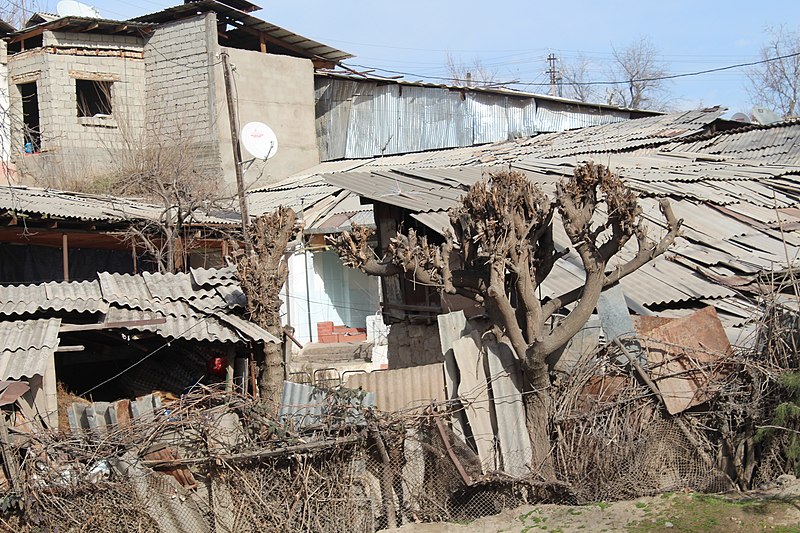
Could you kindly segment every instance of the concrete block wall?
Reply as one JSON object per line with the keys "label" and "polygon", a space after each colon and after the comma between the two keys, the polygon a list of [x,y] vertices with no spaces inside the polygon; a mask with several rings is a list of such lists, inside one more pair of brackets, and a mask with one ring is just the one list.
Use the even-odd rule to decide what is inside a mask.
{"label": "concrete block wall", "polygon": [[[232,66],[240,127],[250,122],[256,121],[265,123],[272,128],[278,138],[278,152],[268,162],[256,161],[246,170],[245,181],[249,187],[265,186],[320,163],[316,140],[314,92],[314,69],[310,60],[301,58],[223,47],[228,52]],[[226,182],[234,186],[235,178],[222,65],[217,65],[215,77],[217,104],[220,113],[217,128]],[[242,148],[242,156],[244,160],[253,158]]]}
{"label": "concrete block wall", "polygon": [[215,107],[215,88],[212,80],[214,65],[219,62],[215,13],[210,13],[161,25],[144,45],[146,77],[146,134],[152,142],[171,142],[179,149],[191,149],[196,156],[198,170],[212,178],[217,178],[222,171],[215,125],[218,120],[218,113]]}
{"label": "concrete block wall", "polygon": [[[105,174],[123,148],[141,138],[144,126],[145,66],[143,60],[129,57],[60,54],[48,53],[45,48],[11,56],[8,61],[10,81],[12,145],[12,155],[25,181],[42,185],[64,187]],[[112,116],[105,119],[78,117],[77,108],[76,79],[89,75],[112,81]],[[37,84],[42,142],[41,153],[24,156],[22,148],[22,103],[16,84],[35,80]]]}
{"label": "concrete block wall", "polygon": [[438,324],[416,324],[405,322],[392,324],[388,337],[388,353],[389,369],[405,368],[415,366],[436,363],[444,361],[439,335]]}

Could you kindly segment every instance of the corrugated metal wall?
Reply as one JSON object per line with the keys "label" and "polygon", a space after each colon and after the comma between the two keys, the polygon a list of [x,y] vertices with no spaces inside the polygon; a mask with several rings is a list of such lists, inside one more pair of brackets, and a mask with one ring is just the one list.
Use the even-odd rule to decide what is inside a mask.
{"label": "corrugated metal wall", "polygon": [[447,148],[463,147],[529,136],[536,134],[620,121],[630,118],[628,112],[536,98],[486,92],[456,90],[443,87],[420,86],[363,80],[316,77],[317,130],[321,161],[361,158]]}

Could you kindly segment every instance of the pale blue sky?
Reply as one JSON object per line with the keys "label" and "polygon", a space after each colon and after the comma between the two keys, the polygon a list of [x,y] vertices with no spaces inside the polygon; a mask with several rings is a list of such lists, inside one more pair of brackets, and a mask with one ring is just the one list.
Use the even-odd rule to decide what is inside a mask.
{"label": "pale blue sky", "polygon": [[[475,58],[497,70],[497,78],[531,83],[514,87],[541,93],[547,92],[546,57],[549,51],[568,61],[582,55],[590,61],[594,79],[606,80],[613,47],[621,48],[645,35],[651,39],[670,73],[684,73],[758,60],[765,27],[785,24],[792,30],[800,29],[800,3],[795,0],[751,2],[741,1],[664,0],[659,2],[577,0],[570,2],[442,0],[369,1],[359,0],[320,1],[256,0],[264,8],[252,14],[295,32],[356,55],[348,63],[412,73],[407,79],[446,76],[445,62],[448,52],[465,63]],[[741,69],[676,80],[668,85],[675,106],[681,108],[720,104],[734,111],[750,110],[751,105],[745,89],[746,77]],[[106,18],[121,19],[155,11],[180,2],[155,0],[97,1],[88,1]],[[54,12],[56,0],[39,3]]]}

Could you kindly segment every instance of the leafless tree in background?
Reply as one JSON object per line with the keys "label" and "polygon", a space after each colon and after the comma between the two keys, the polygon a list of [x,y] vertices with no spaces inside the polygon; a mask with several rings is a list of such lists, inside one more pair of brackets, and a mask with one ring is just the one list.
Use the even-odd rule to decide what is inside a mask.
{"label": "leafless tree in background", "polygon": [[569,98],[583,102],[595,102],[599,100],[598,92],[596,86],[592,85],[589,72],[591,65],[588,59],[582,56],[578,56],[574,61],[566,62],[562,62],[562,67],[561,72],[562,76],[563,96]]}
{"label": "leafless tree in background", "polygon": [[0,19],[10,24],[18,29],[23,27],[26,21],[35,13],[42,10],[39,2],[35,0],[0,0]]}
{"label": "leafless tree in background", "polygon": [[800,33],[788,30],[782,26],[778,28],[769,28],[765,31],[769,36],[768,42],[761,47],[760,58],[764,63],[754,66],[746,70],[749,83],[747,90],[751,100],[754,105],[768,108],[784,117],[790,117],[800,115],[800,105],[798,101],[800,90]]}
{"label": "leafless tree in background", "polygon": [[447,76],[454,85],[473,87],[482,87],[495,86],[499,85],[497,81],[497,69],[491,69],[484,65],[480,59],[476,57],[470,63],[464,63],[456,59],[452,54],[448,53],[446,61]]}
{"label": "leafless tree in background", "polygon": [[614,62],[611,71],[612,80],[618,83],[608,92],[607,99],[609,104],[635,109],[662,109],[666,107],[667,103],[666,80],[660,79],[667,74],[666,66],[658,59],[658,51],[648,37],[643,37],[623,49],[613,48]]}
{"label": "leafless tree in background", "polygon": [[[553,200],[520,172],[502,172],[492,176],[490,182],[476,183],[449,214],[454,233],[446,235],[443,243],[436,243],[410,229],[393,237],[383,259],[378,259],[370,245],[370,232],[361,227],[342,233],[333,243],[345,264],[373,275],[403,275],[448,294],[458,294],[471,299],[485,308],[495,338],[507,341],[516,353],[531,390],[526,397],[526,421],[533,449],[532,463],[541,467],[535,473],[549,479],[553,476],[549,427],[553,403],[547,358],[571,339],[586,323],[596,306],[600,293],[667,250],[678,234],[681,222],[676,219],[667,200],[662,199],[660,205],[668,230],[657,242],[649,238],[636,195],[604,166],[590,163],[576,168],[573,178],[560,182]],[[585,273],[585,285],[553,299],[541,301],[537,290],[566,252],[556,250],[553,239],[553,216],[557,210],[571,243],[580,257]],[[632,237],[637,241],[639,251],[627,261],[613,266],[612,260]]]}

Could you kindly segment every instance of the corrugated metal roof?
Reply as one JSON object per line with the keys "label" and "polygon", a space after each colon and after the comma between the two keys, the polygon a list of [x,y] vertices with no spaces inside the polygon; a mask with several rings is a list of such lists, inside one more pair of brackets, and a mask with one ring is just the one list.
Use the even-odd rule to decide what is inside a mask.
{"label": "corrugated metal roof", "polygon": [[270,342],[281,342],[263,329],[239,316],[242,311],[244,296],[235,278],[235,269],[193,269],[190,273],[137,275],[98,273],[98,280],[87,282],[54,282],[38,285],[0,287],[0,316],[13,317],[36,312],[50,312],[105,313],[105,324],[158,319],[164,319],[164,324],[137,325],[128,324],[118,329],[153,332],[163,337],[205,341],[236,342],[252,340]]}
{"label": "corrugated metal roof", "polygon": [[44,376],[48,363],[59,343],[58,334],[61,320],[57,318],[48,319],[0,322],[0,339],[2,339],[2,351],[0,351],[0,379],[5,380],[12,379],[17,380],[23,377]]}
{"label": "corrugated metal roof", "polygon": [[192,16],[203,10],[212,11],[222,16],[241,22],[247,29],[265,33],[271,37],[285,44],[285,48],[298,52],[309,58],[321,58],[329,61],[336,62],[352,57],[352,55],[337,49],[302,36],[214,0],[199,0],[168,8],[158,12],[137,17],[130,20],[137,22],[158,23],[168,22],[183,17]]}

